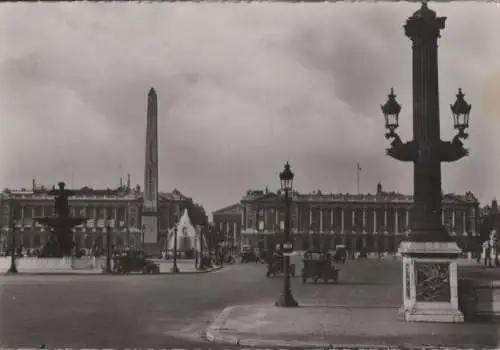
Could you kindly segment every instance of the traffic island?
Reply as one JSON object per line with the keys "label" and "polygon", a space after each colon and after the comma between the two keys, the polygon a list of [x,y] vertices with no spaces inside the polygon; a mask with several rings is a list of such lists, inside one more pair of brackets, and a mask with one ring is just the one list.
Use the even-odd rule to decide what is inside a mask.
{"label": "traffic island", "polygon": [[[45,269],[38,268],[34,269],[25,269],[19,270],[18,274],[5,274],[5,276],[38,276],[42,275],[51,276],[49,275],[56,276],[131,276],[144,275],[141,273],[132,273],[128,275],[119,274],[113,273],[108,273],[99,268],[93,269],[80,270],[60,269]],[[167,275],[178,275],[201,274],[205,274],[216,271],[221,270],[224,266],[216,266],[210,269],[198,270],[193,268],[189,269],[182,269],[177,273],[173,273],[169,271],[162,271],[158,274],[146,274],[150,276]]]}
{"label": "traffic island", "polygon": [[399,306],[383,305],[371,307],[367,306],[321,306],[301,304],[300,308],[275,308],[271,301],[266,304],[242,305],[226,308],[206,331],[206,340],[217,343],[245,346],[342,348],[357,347],[429,347],[434,348],[445,347],[497,347],[500,325],[489,323],[433,323],[407,322],[399,320],[396,314]]}

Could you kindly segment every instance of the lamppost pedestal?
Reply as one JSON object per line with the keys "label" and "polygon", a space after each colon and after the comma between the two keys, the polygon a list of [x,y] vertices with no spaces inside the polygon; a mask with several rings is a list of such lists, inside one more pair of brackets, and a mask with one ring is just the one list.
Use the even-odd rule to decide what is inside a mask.
{"label": "lamppost pedestal", "polygon": [[290,290],[287,290],[287,292],[282,293],[278,299],[275,303],[275,306],[280,307],[298,307],[299,305],[297,301],[295,299],[293,295]]}
{"label": "lamppost pedestal", "polygon": [[17,274],[18,272],[17,268],[15,264],[13,266],[12,263],[7,272],[7,274]]}
{"label": "lamppost pedestal", "polygon": [[455,242],[409,242],[401,242],[399,250],[402,256],[403,270],[403,305],[399,311],[406,321],[411,322],[417,321],[422,322],[448,322],[453,323],[464,322],[464,317],[458,307],[458,287],[457,264],[456,259],[462,251]]}

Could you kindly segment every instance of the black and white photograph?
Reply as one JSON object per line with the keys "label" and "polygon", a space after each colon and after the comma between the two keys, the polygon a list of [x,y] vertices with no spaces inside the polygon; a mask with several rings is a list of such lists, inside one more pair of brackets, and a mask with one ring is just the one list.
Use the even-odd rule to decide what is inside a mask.
{"label": "black and white photograph", "polygon": [[423,2],[285,2],[15,2],[0,4],[0,305],[0,348],[41,349],[169,349],[226,350],[249,349],[495,349],[500,345],[500,208],[500,164],[496,161],[500,148],[500,5],[486,2]]}

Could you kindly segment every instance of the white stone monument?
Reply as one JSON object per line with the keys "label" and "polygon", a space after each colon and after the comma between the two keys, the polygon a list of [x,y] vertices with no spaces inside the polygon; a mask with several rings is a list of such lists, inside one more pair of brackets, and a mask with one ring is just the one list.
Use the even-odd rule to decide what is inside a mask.
{"label": "white stone monument", "polygon": [[403,257],[403,307],[400,311],[404,316],[406,321],[433,322],[463,322],[464,318],[458,307],[458,287],[457,264],[456,259],[462,251],[455,242],[402,242],[400,246],[399,251]]}

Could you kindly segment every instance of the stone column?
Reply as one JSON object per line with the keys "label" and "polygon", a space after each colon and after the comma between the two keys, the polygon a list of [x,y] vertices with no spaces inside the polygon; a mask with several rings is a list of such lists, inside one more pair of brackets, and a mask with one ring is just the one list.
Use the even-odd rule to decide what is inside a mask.
{"label": "stone column", "polygon": [[[352,226],[354,228],[355,225],[356,227],[356,223],[355,220],[356,216],[355,216],[357,208],[354,208],[352,211]],[[353,231],[355,230],[352,230],[352,228],[351,229],[351,231]]]}
{"label": "stone column", "polygon": [[455,210],[453,207],[452,212],[452,234],[454,235],[456,234],[455,229],[456,223]]}
{"label": "stone column", "polygon": [[264,230],[267,231],[270,229],[268,219],[268,214],[269,210],[268,208],[264,208]]}
{"label": "stone column", "polygon": [[334,208],[330,208],[330,221],[331,231],[335,231],[334,220]]}
{"label": "stone column", "polygon": [[27,209],[23,206],[21,206],[20,214],[20,219],[21,227],[24,227],[25,209]]}
{"label": "stone column", "polygon": [[397,208],[394,212],[395,220],[395,234],[397,235],[399,232],[399,221],[398,212]]}
{"label": "stone column", "polygon": [[341,207],[340,209],[341,211],[341,234],[344,234],[344,225],[345,221],[344,216],[345,215],[344,208]]}
{"label": "stone column", "polygon": [[373,219],[373,231],[374,233],[378,233],[377,222],[377,208],[374,208],[373,213],[374,214]]}
{"label": "stone column", "polygon": [[364,233],[366,233],[366,207],[364,207],[362,213],[363,226],[362,231]]}
{"label": "stone column", "polygon": [[462,215],[463,227],[463,235],[467,235],[466,228],[466,211],[462,211]]}
{"label": "stone column", "polygon": [[345,221],[344,216],[345,215],[344,208],[342,207],[340,208],[341,212],[341,231],[340,233],[342,238],[342,244],[345,245],[346,245],[346,236],[344,230],[344,225]]}
{"label": "stone column", "polygon": [[308,225],[310,231],[312,228],[312,208],[310,205],[309,210],[309,220]]}
{"label": "stone column", "polygon": [[472,208],[471,211],[471,227],[472,235],[475,236],[476,236],[476,212],[475,208]]}
{"label": "stone column", "polygon": [[119,207],[115,207],[113,211],[114,227],[119,227],[118,217],[118,213]]}
{"label": "stone column", "polygon": [[387,208],[384,208],[384,232],[382,233],[386,234],[388,233],[387,229],[387,225],[388,217]]}
{"label": "stone column", "polygon": [[[237,224],[238,223],[234,222],[233,229],[233,237],[234,253],[237,254],[240,250],[240,242],[238,239],[237,228]],[[203,242],[203,247],[205,247],[205,245]],[[200,236],[200,240],[202,239]]]}
{"label": "stone column", "polygon": [[320,208],[320,231],[322,234],[324,230],[322,229],[324,228],[323,225],[323,208]]}

